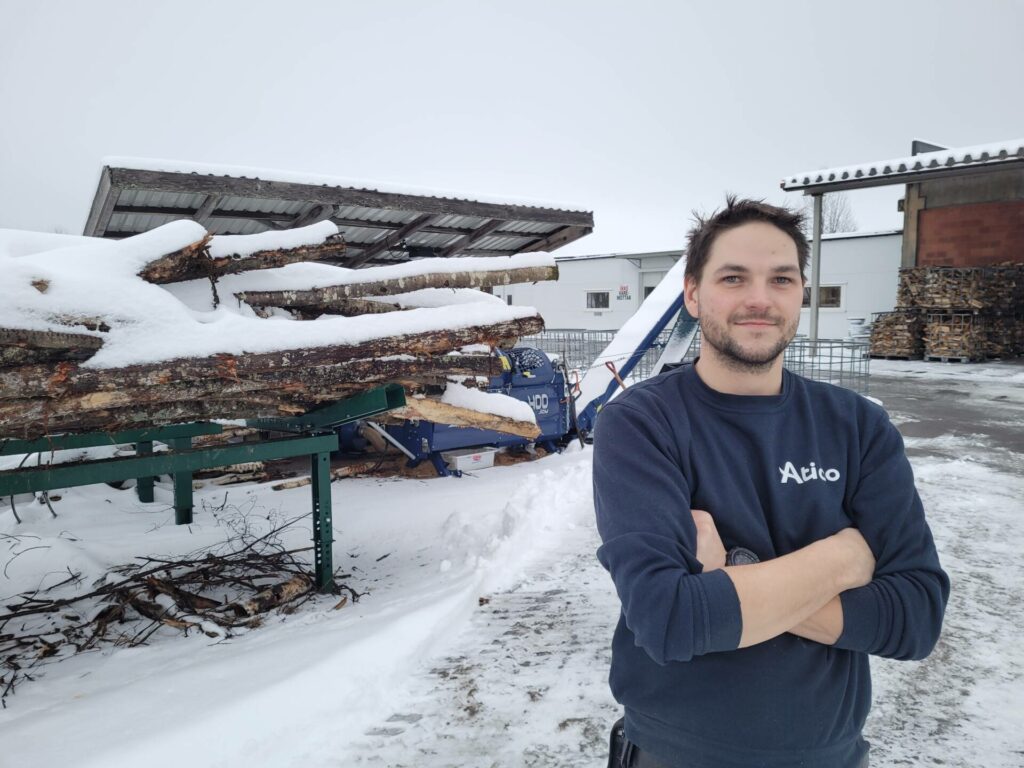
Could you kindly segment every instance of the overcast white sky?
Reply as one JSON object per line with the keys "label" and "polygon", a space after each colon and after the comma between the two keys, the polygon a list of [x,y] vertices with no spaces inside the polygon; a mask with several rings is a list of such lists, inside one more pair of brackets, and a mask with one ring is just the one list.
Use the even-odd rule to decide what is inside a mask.
{"label": "overcast white sky", "polygon": [[[81,233],[104,155],[130,155],[287,169],[433,188],[541,199],[595,211],[596,232],[558,253],[627,252],[681,247],[692,208],[715,208],[726,191],[799,204],[802,198],[779,190],[780,178],[797,171],[904,156],[913,137],[957,147],[1024,136],[1024,106],[1018,81],[1024,68],[1024,3],[1015,0],[806,2],[491,1],[325,2],[0,1],[0,227]],[[861,231],[901,227],[895,204],[902,188],[852,193],[851,202]]]}

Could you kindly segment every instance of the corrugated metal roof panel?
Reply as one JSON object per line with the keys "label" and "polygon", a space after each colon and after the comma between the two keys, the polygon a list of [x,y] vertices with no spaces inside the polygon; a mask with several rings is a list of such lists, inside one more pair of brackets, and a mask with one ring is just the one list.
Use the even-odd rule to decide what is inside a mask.
{"label": "corrugated metal roof panel", "polygon": [[111,218],[106,232],[120,232],[135,234],[150,230],[179,219],[189,217],[185,215],[135,214],[115,213]]}
{"label": "corrugated metal roof panel", "polygon": [[295,216],[312,206],[308,201],[293,201],[269,199],[259,199],[234,196],[224,196],[219,200],[218,209],[234,211],[247,211],[271,213]]}
{"label": "corrugated metal roof panel", "polygon": [[902,183],[909,177],[918,177],[923,180],[929,175],[959,168],[964,169],[974,166],[980,167],[1024,160],[1024,138],[1008,141],[921,153],[917,155],[887,160],[799,173],[784,178],[780,185],[784,190],[796,190],[834,185],[863,186],[883,186],[890,177],[895,180],[891,183]]}
{"label": "corrugated metal roof panel", "polygon": [[386,209],[372,209],[356,206],[342,206],[335,214],[335,218],[345,219],[403,224],[410,222],[418,216],[418,212]]}
{"label": "corrugated metal roof panel", "polygon": [[260,222],[250,219],[226,218],[217,218],[210,221],[206,228],[212,233],[219,235],[232,234],[230,235],[255,234],[267,231],[268,227]]}
{"label": "corrugated metal roof panel", "polygon": [[117,202],[118,206],[139,206],[177,208],[181,208],[191,212],[197,209],[205,199],[205,195],[200,194],[165,192],[142,189],[123,189]]}
{"label": "corrugated metal roof panel", "polygon": [[516,237],[497,235],[495,236],[487,236],[474,243],[471,247],[492,250],[507,250],[511,253],[520,248],[532,243],[536,238],[532,236],[522,237]]}
{"label": "corrugated metal roof panel", "polygon": [[450,227],[469,230],[476,229],[489,221],[489,219],[477,217],[458,215],[446,215],[438,218],[431,224],[438,226]]}
{"label": "corrugated metal roof panel", "polygon": [[437,249],[443,249],[453,244],[461,239],[463,235],[456,235],[436,233],[424,233],[420,232],[412,235],[406,241],[412,245],[427,247],[431,247]]}
{"label": "corrugated metal roof panel", "polygon": [[376,242],[382,238],[387,236],[392,230],[373,228],[361,228],[344,226],[340,226],[339,230],[347,242],[352,243],[356,242],[371,243]]}
{"label": "corrugated metal roof panel", "polygon": [[554,225],[536,222],[515,221],[503,224],[501,228],[504,231],[510,231],[543,235],[552,233],[562,228],[562,225]]}

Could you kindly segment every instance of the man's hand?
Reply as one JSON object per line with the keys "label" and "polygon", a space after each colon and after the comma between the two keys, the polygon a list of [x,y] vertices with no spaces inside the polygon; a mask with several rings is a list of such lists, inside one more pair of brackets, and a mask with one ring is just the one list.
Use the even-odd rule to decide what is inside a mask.
{"label": "man's hand", "polygon": [[697,547],[696,556],[702,565],[705,572],[724,568],[726,563],[726,551],[712,517],[707,511],[693,509],[691,513],[697,530]]}

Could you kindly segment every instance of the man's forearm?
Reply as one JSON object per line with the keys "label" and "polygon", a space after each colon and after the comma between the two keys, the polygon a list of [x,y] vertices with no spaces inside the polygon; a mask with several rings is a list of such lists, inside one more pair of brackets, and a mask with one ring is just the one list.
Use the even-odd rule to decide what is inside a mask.
{"label": "man's forearm", "polygon": [[788,630],[792,634],[826,645],[833,645],[842,634],[844,626],[844,616],[840,597],[836,596],[827,603],[821,609],[799,624]]}
{"label": "man's forearm", "polygon": [[739,598],[742,619],[741,648],[758,644],[801,626],[814,618],[810,630],[823,637],[833,630],[835,606],[830,606],[823,617],[817,617],[842,591],[867,583],[871,578],[874,562],[860,534],[852,529],[848,529],[784,556],[762,563],[724,568],[733,583]]}

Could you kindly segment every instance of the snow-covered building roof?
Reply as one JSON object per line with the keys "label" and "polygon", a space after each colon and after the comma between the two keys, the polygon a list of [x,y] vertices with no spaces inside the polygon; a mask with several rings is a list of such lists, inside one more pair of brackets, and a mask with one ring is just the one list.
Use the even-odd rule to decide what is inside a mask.
{"label": "snow-covered building roof", "polygon": [[452,194],[389,184],[372,184],[347,179],[267,169],[136,158],[106,157],[84,235],[119,239],[144,232],[178,219],[195,219],[214,235],[244,235],[295,228],[321,221],[333,221],[348,245],[344,265],[350,267],[373,263],[393,263],[423,256],[507,256],[519,253],[554,250],[593,231],[593,212],[548,207],[533,201],[474,195],[472,200]]}
{"label": "snow-covered building roof", "polygon": [[680,258],[685,252],[681,250],[657,251],[629,252],[617,252],[601,254],[586,254],[571,256],[555,256],[556,262],[581,261],[586,261],[608,259],[640,259],[656,257],[665,257]]}
{"label": "snow-covered building roof", "polygon": [[1024,168],[1024,138],[952,149],[942,149],[894,159],[798,173],[785,177],[779,185],[786,191],[804,191],[806,195],[869,187],[918,182],[934,179],[976,174],[1009,167]]}

